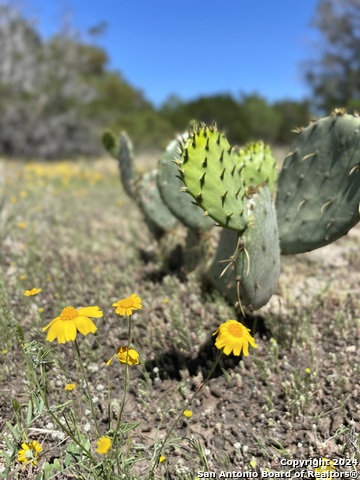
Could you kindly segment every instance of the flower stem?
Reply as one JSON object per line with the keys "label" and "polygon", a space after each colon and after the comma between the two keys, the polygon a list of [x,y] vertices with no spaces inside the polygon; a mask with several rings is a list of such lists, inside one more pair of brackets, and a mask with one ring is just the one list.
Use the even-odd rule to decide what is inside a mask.
{"label": "flower stem", "polygon": [[[46,372],[42,365],[41,368],[41,383],[37,378],[37,388],[44,402],[47,412],[55,422],[61,429],[84,453],[96,466],[97,461],[92,454],[73,433],[57,416],[53,411],[52,407],[50,407],[47,393],[46,384]],[[26,358],[26,362],[28,363],[27,355]]]}
{"label": "flower stem", "polygon": [[157,465],[162,452],[166,445],[166,443],[174,429],[177,424],[182,416],[184,412],[192,403],[197,394],[202,390],[213,374],[218,364],[223,352],[219,351],[214,363],[211,369],[203,382],[197,390],[193,394],[190,398],[186,405],[180,412],[173,423],[166,435],[162,443],[160,448],[157,453],[152,467],[147,477],[145,478],[149,479],[151,478],[155,469]]}
{"label": "flower stem", "polygon": [[88,397],[93,418],[98,437],[100,437],[100,432],[98,424],[94,405],[91,394],[87,377],[87,374],[85,370],[80,351],[76,338],[74,342],[75,342],[76,350],[78,355],[81,371],[85,382],[86,388],[87,397]]}
{"label": "flower stem", "polygon": [[124,391],[121,404],[117,421],[114,434],[114,439],[116,438],[119,430],[125,404],[127,394],[130,383],[129,364],[128,365],[129,350],[131,342],[132,328],[132,317],[130,314],[128,317],[128,342],[125,363],[125,372],[124,387]]}

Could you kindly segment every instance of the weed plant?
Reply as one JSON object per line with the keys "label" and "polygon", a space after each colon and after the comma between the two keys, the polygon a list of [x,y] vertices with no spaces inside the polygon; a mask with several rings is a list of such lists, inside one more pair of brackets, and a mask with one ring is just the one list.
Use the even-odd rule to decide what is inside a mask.
{"label": "weed plant", "polygon": [[[356,360],[356,343],[359,339],[359,306],[356,298],[334,288],[337,279],[329,274],[308,303],[285,283],[280,284],[279,298],[298,298],[284,303],[280,312],[275,302],[265,310],[264,317],[257,320],[256,341],[232,308],[214,292],[203,292],[195,279],[161,272],[156,249],[139,214],[121,193],[115,165],[104,160],[90,165],[84,162],[6,164],[6,178],[2,186],[0,224],[4,226],[1,232],[0,317],[0,394],[0,478],[45,480],[50,479],[194,479],[199,471],[239,470],[244,471],[280,470],[279,458],[327,457],[348,460],[342,469],[355,471],[360,460],[356,399],[360,376],[359,364]],[[347,275],[346,292],[357,290],[356,275]],[[302,443],[297,433],[301,426],[307,433]],[[293,285],[301,283],[300,267]],[[284,270],[294,271],[291,260]],[[329,463],[328,472],[339,467]]]}

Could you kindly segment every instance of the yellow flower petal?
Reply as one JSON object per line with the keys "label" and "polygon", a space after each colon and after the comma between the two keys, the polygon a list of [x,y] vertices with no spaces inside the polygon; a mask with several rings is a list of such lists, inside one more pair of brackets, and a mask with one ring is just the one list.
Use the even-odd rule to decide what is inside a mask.
{"label": "yellow flower petal", "polygon": [[135,365],[139,364],[139,355],[137,351],[133,349],[129,348],[125,346],[126,347],[119,347],[116,355],[118,359],[121,363],[126,363],[129,365]]}
{"label": "yellow flower petal", "polygon": [[97,328],[93,321],[89,317],[101,318],[103,315],[102,311],[96,306],[81,308],[78,310],[71,306],[67,306],[62,311],[60,315],[54,319],[41,330],[44,331],[49,330],[46,340],[50,342],[57,339],[59,343],[65,343],[69,341],[75,341],[77,332],[78,332],[85,336],[90,333],[96,333]]}
{"label": "yellow flower petal", "polygon": [[112,361],[115,356],[114,354],[106,363],[106,366],[109,366],[110,365]]}
{"label": "yellow flower petal", "polygon": [[121,316],[127,315],[128,316],[132,315],[133,311],[137,310],[142,308],[141,298],[136,295],[137,294],[132,294],[131,296],[120,300],[112,304],[113,307],[116,307],[115,313],[116,313]]}
{"label": "yellow flower petal", "polygon": [[53,323],[57,322],[60,318],[61,317],[56,317],[56,318],[52,320],[49,324],[42,328],[42,332],[44,332],[49,328],[50,328]]}
{"label": "yellow flower petal", "polygon": [[41,288],[37,289],[39,288],[34,288],[30,290],[26,290],[24,293],[24,296],[32,296],[36,295],[42,291],[42,289]]}
{"label": "yellow flower petal", "polygon": [[76,338],[76,327],[74,322],[69,321],[65,322],[60,320],[51,325],[46,340],[50,342],[57,339],[59,344],[65,343],[69,341],[74,341]]}
{"label": "yellow flower petal", "polygon": [[39,457],[39,453],[43,450],[43,447],[38,442],[34,440],[34,441],[27,443],[22,443],[21,446],[22,448],[18,451],[18,455],[17,458],[18,462],[26,464],[30,463],[35,466]]}
{"label": "yellow flower petal", "polygon": [[130,348],[127,346],[122,346],[117,349],[117,350],[116,354],[109,360],[106,363],[107,367],[110,364],[115,356],[117,357],[120,363],[122,363],[130,365],[138,365],[139,363],[139,356],[138,352],[134,349]]}
{"label": "yellow flower petal", "polygon": [[88,307],[79,308],[77,313],[81,316],[85,316],[95,318],[101,318],[103,317],[103,313],[99,308],[98,306],[92,306]]}
{"label": "yellow flower petal", "polygon": [[70,384],[66,384],[64,388],[67,391],[72,391],[76,388],[76,384],[74,383],[68,383]]}
{"label": "yellow flower petal", "polygon": [[323,457],[323,458],[319,459],[319,466],[313,470],[315,472],[323,475],[318,475],[318,478],[332,478],[335,476],[330,474],[325,474],[325,472],[331,472],[336,471],[336,469],[332,460]]}
{"label": "yellow flower petal", "polygon": [[250,330],[238,321],[229,319],[216,330],[213,335],[217,335],[215,346],[219,349],[223,349],[223,353],[227,355],[232,353],[238,357],[242,352],[244,356],[248,356],[249,348],[249,343],[253,348],[257,348],[254,338],[249,334]]}
{"label": "yellow flower petal", "polygon": [[112,442],[110,438],[107,436],[101,436],[97,442],[97,447],[96,452],[99,454],[104,455],[108,453],[112,446]]}
{"label": "yellow flower petal", "polygon": [[94,333],[98,330],[97,329],[96,325],[94,324],[92,320],[85,316],[79,316],[74,319],[74,322],[77,329],[81,334],[86,335],[89,333]]}

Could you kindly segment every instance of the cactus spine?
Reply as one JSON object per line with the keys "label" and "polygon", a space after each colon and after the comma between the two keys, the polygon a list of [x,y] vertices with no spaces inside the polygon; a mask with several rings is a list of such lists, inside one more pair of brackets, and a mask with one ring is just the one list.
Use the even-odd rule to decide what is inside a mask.
{"label": "cactus spine", "polygon": [[313,250],[328,244],[346,234],[360,219],[359,207],[360,199],[360,119],[359,115],[347,114],[343,109],[337,109],[333,114],[312,123],[300,132],[285,160],[279,179],[277,192],[276,203],[281,248],[282,254],[295,254]]}
{"label": "cactus spine", "polygon": [[191,195],[182,192],[183,183],[178,177],[178,168],[176,162],[179,162],[178,141],[176,140],[169,144],[166,150],[158,162],[158,173],[157,180],[160,194],[164,202],[172,213],[187,227],[196,232],[206,231],[212,228],[214,221],[210,218],[203,215],[203,211],[198,206],[194,205]]}
{"label": "cactus spine", "polygon": [[[256,145],[252,144],[239,151],[232,149],[224,136],[219,133],[216,128],[199,125],[181,146],[181,162],[179,162],[179,172],[186,187],[185,191],[190,193],[201,207],[225,229],[236,230],[236,236],[224,233],[220,238],[219,247],[215,256],[214,264],[210,267],[210,278],[213,284],[234,302],[239,302],[240,306],[253,310],[261,307],[269,300],[276,288],[280,270],[280,254],[275,210],[267,184],[273,189],[275,183],[276,173],[275,162],[270,152],[260,144]],[[228,259],[229,265],[220,274],[220,264]],[[233,248],[232,255],[229,255],[230,244]]]}
{"label": "cactus spine", "polygon": [[185,185],[184,191],[190,193],[194,198],[196,202],[204,211],[205,215],[209,215],[222,226],[228,228],[240,231],[245,229],[248,221],[245,186],[241,174],[243,164],[239,162],[239,158],[232,149],[224,135],[220,134],[215,127],[208,127],[201,125],[192,131],[189,139],[181,145],[181,161],[179,161],[179,169],[180,177]]}
{"label": "cactus spine", "polygon": [[266,187],[260,187],[256,193],[252,196],[253,208],[249,218],[249,224],[246,230],[239,236],[238,247],[235,264],[236,280],[239,285],[240,304],[250,310],[256,310],[260,308],[268,302],[276,289],[280,273],[280,252],[275,208],[271,198],[270,190]]}
{"label": "cactus spine", "polygon": [[[104,146],[119,159],[121,176],[125,191],[136,200],[152,230],[163,232],[173,230],[180,222],[191,229],[191,249],[199,242],[199,257],[202,261],[204,278],[209,281],[233,303],[238,302],[242,310],[255,310],[266,304],[275,291],[280,271],[280,254],[297,254],[324,246],[346,234],[360,219],[360,117],[337,108],[330,116],[320,119],[300,131],[285,160],[278,179],[275,161],[269,148],[260,142],[248,144],[241,148],[232,148],[223,134],[219,133],[215,126],[208,127],[203,124],[192,126],[189,134],[180,141],[177,150],[175,141],[171,143],[159,161],[157,169],[141,177],[135,177],[130,140],[123,134],[118,143],[112,135],[104,135]],[[216,246],[209,255],[210,248],[202,248],[202,242],[206,242],[215,238]],[[222,227],[218,236],[211,228],[214,223]],[[272,197],[276,190],[276,210]]]}

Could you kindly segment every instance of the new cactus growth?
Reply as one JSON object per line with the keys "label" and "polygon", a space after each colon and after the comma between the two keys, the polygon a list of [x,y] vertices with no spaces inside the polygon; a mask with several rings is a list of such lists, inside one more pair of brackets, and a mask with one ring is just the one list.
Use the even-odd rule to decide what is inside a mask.
{"label": "new cactus growth", "polygon": [[203,215],[203,211],[193,203],[193,199],[190,194],[182,192],[183,183],[178,177],[178,168],[175,162],[179,160],[178,145],[178,141],[175,140],[170,143],[158,162],[158,176],[157,181],[161,197],[172,213],[186,226],[196,232],[207,231],[214,225],[214,221],[210,218]]}
{"label": "new cactus growth", "polygon": [[243,179],[245,186],[249,188],[253,186],[266,185],[272,194],[275,191],[277,176],[276,162],[268,145],[264,144],[265,143],[260,141],[258,142],[251,142],[247,144],[238,151],[238,154],[240,163],[244,165],[241,171],[241,175]]}
{"label": "new cactus growth", "polygon": [[[224,228],[238,231],[236,235],[225,233],[221,235],[214,261],[209,270],[209,277],[213,284],[233,302],[238,301],[241,307],[247,307],[250,311],[259,308],[268,302],[276,287],[280,271],[280,254],[275,210],[267,184],[273,189],[275,184],[276,172],[275,161],[268,148],[261,144],[251,144],[238,151],[232,149],[223,135],[219,134],[215,127],[208,128],[200,124],[182,145],[182,161],[178,162],[182,180],[186,186],[185,191],[190,193],[201,207]],[[226,259],[229,263],[226,268],[221,266]],[[226,191],[225,202],[221,199]]]}
{"label": "new cactus growth", "polygon": [[117,159],[118,154],[119,150],[119,142],[115,135],[110,130],[106,130],[103,135],[102,138],[102,142],[105,149],[113,158]]}
{"label": "new cactus growth", "polygon": [[246,228],[248,219],[247,213],[245,184],[241,176],[243,165],[239,160],[239,156],[233,151],[224,135],[220,134],[215,127],[208,127],[200,125],[192,131],[188,140],[180,144],[181,152],[181,159],[178,163],[180,176],[185,185],[183,190],[191,194],[197,203],[204,211],[205,215],[209,215],[223,227],[241,231]]}
{"label": "new cactus growth", "polygon": [[347,114],[343,109],[337,109],[333,114],[312,123],[300,132],[285,160],[279,178],[276,203],[281,250],[282,254],[295,254],[313,250],[328,244],[346,234],[360,219],[359,207],[360,199],[360,119],[359,115]]}
{"label": "new cactus growth", "polygon": [[118,140],[111,131],[106,131],[103,136],[103,145],[110,155],[117,159],[119,163],[120,175],[123,187],[125,191],[129,196],[131,198],[135,198],[135,186],[136,176],[134,162],[133,146],[131,141],[125,132],[120,133],[119,139]]}
{"label": "new cactus growth", "polygon": [[[119,158],[122,182],[127,193],[137,201],[150,228],[158,235],[169,232],[162,240],[167,245],[182,236],[178,230],[180,222],[190,229],[186,240],[187,252],[192,257],[191,251],[197,252],[195,264],[190,265],[192,270],[199,261],[203,279],[208,281],[233,303],[239,303],[242,310],[255,310],[266,304],[275,291],[280,271],[280,254],[295,254],[312,250],[328,244],[346,234],[360,219],[360,116],[337,109],[332,115],[321,119],[301,130],[284,162],[277,185],[277,168],[270,149],[261,142],[248,144],[239,149],[231,147],[223,134],[219,133],[215,126],[208,127],[203,124],[192,126],[189,134],[178,143],[172,142],[158,163],[158,168],[135,180],[131,144],[123,134],[118,143],[109,135],[103,137],[106,149]],[[271,196],[276,189],[276,210]],[[220,230],[210,228],[215,222],[221,226]]]}

